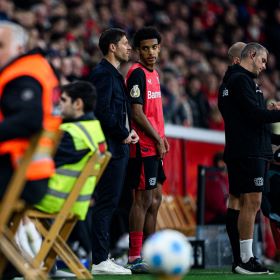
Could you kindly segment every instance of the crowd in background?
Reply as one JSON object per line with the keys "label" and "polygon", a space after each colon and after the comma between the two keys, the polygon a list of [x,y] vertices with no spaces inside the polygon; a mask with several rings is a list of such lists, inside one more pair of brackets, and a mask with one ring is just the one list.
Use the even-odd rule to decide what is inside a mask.
{"label": "crowd in background", "polygon": [[[267,70],[258,78],[266,99],[273,99],[280,100],[280,1],[250,0],[243,1],[233,0],[87,0],[0,0],[0,19],[5,19],[17,21],[27,29],[31,37],[29,48],[39,47],[46,51],[49,59],[60,74],[60,79],[62,84],[78,79],[86,80],[91,68],[99,62],[101,54],[98,48],[98,42],[101,32],[109,27],[119,27],[127,31],[130,37],[140,28],[146,25],[155,25],[163,36],[159,67],[161,78],[165,122],[189,127],[196,127],[223,130],[224,126],[222,119],[217,107],[218,87],[228,65],[227,54],[228,47],[238,41],[248,42],[255,41],[260,43],[267,47],[270,53]],[[130,64],[122,67],[121,72],[125,75]],[[132,55],[132,61],[137,57]]]}

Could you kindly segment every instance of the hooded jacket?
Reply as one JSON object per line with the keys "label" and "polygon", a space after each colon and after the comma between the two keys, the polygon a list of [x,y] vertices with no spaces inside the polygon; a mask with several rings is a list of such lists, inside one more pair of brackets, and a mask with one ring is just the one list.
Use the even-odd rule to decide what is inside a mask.
{"label": "hooded jacket", "polygon": [[256,76],[239,65],[235,65],[228,68],[219,91],[219,99],[218,103],[219,109],[223,117],[225,124],[225,132],[226,142],[224,154],[225,161],[233,159],[252,157],[270,159],[272,158],[271,139],[271,135],[269,123],[278,122],[280,121],[280,111],[274,110],[267,110],[264,99],[263,94],[261,90],[254,80]]}

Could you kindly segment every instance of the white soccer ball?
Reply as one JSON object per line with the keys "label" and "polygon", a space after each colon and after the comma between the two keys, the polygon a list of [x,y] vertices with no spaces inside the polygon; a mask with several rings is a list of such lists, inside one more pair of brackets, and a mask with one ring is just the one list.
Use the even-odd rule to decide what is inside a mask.
{"label": "white soccer ball", "polygon": [[144,244],[142,254],[144,259],[155,273],[161,273],[169,275],[182,275],[186,274],[189,270],[193,263],[193,252],[192,247],[183,234],[177,231],[173,230],[166,229],[166,230],[159,231],[154,234],[146,240]]}

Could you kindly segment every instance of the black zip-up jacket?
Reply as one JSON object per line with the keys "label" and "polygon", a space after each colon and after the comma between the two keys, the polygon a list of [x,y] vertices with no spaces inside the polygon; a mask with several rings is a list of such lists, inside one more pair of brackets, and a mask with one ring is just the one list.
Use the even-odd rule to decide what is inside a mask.
{"label": "black zip-up jacket", "polygon": [[90,80],[97,90],[97,99],[95,113],[100,122],[107,141],[109,151],[111,152],[113,158],[123,156],[128,148],[127,144],[123,144],[122,141],[128,137],[129,133],[128,129],[126,127],[126,112],[128,115],[129,120],[130,118],[129,102],[127,98],[125,82],[122,76],[114,66],[105,59],[102,59],[100,63],[93,69],[90,76]]}
{"label": "black zip-up jacket", "polygon": [[225,162],[234,159],[252,157],[271,159],[272,157],[271,140],[271,135],[269,123],[280,122],[280,111],[274,110],[267,110],[262,92],[254,80],[256,76],[239,65],[230,66],[226,73],[222,84],[219,90],[219,98],[218,105],[225,123],[225,132],[226,142],[224,154]]}

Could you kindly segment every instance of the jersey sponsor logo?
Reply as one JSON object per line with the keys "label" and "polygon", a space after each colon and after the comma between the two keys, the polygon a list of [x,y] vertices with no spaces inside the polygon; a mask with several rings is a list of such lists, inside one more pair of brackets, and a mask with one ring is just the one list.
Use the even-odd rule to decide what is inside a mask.
{"label": "jersey sponsor logo", "polygon": [[228,90],[226,87],[222,92],[222,97],[228,96],[229,94]]}
{"label": "jersey sponsor logo", "polygon": [[147,79],[147,82],[150,84],[152,84],[152,80],[151,79]]}
{"label": "jersey sponsor logo", "polygon": [[259,187],[264,185],[264,178],[262,177],[256,177],[258,178],[254,178],[254,182],[255,186],[258,186]]}
{"label": "jersey sponsor logo", "polygon": [[156,92],[148,91],[148,99],[152,99],[161,98],[161,92]]}
{"label": "jersey sponsor logo", "polygon": [[140,90],[138,85],[134,85],[131,89],[130,92],[130,96],[133,98],[138,98],[140,95]]}
{"label": "jersey sponsor logo", "polygon": [[149,178],[149,183],[151,186],[155,186],[156,184],[156,177],[151,177],[153,178]]}

